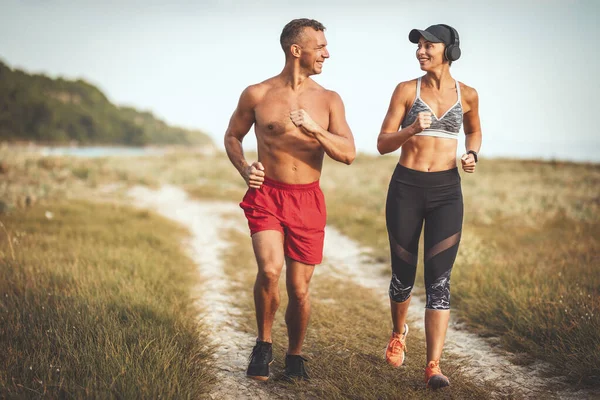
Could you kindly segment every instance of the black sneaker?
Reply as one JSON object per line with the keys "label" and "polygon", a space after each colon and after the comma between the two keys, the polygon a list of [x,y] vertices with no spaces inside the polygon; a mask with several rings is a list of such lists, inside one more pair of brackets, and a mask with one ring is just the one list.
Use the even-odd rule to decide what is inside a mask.
{"label": "black sneaker", "polygon": [[273,362],[272,349],[272,344],[267,342],[257,341],[257,343],[253,349],[249,359],[250,360],[246,375],[250,378],[262,381],[265,381],[269,379],[269,365]]}
{"label": "black sneaker", "polygon": [[285,360],[285,366],[283,375],[283,379],[289,381],[306,380],[306,381],[310,380],[304,365],[304,361],[309,361],[299,355],[291,355],[287,354]]}

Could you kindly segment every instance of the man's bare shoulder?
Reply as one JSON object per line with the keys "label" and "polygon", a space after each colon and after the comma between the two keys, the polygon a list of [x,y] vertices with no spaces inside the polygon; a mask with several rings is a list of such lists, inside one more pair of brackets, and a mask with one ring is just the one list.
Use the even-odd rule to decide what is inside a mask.
{"label": "man's bare shoulder", "polygon": [[337,92],[333,90],[324,89],[324,87],[322,93],[326,96],[331,103],[341,103],[342,101],[342,99],[338,92]]}
{"label": "man's bare shoulder", "polygon": [[478,94],[475,88],[471,87],[467,85],[462,82],[459,82],[460,87],[461,91],[461,96],[464,102],[468,104],[472,104],[478,101]]}
{"label": "man's bare shoulder", "polygon": [[253,84],[249,86],[243,91],[242,96],[255,105],[261,102],[261,101],[269,91],[274,90],[282,86],[281,79],[277,76],[266,79],[259,83]]}
{"label": "man's bare shoulder", "polygon": [[334,104],[338,104],[342,102],[341,97],[338,93],[332,90],[327,89],[310,78],[308,78],[308,82],[310,86],[308,88],[310,95],[326,100],[330,105]]}
{"label": "man's bare shoulder", "polygon": [[246,87],[242,93],[242,97],[251,103],[255,104],[259,102],[266,93],[272,88],[272,84],[268,80],[255,84],[249,85],[251,86]]}

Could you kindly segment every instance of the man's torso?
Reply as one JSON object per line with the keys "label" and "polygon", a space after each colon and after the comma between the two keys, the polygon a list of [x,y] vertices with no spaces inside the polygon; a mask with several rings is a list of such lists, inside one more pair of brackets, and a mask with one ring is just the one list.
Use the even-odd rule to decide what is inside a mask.
{"label": "man's torso", "polygon": [[290,111],[304,109],[316,123],[326,130],[329,126],[329,98],[327,90],[312,81],[303,91],[297,93],[287,86],[279,85],[275,79],[270,79],[261,84],[266,86],[260,100],[255,107],[255,132],[257,139],[259,159],[265,168],[265,175],[277,181],[293,184],[300,184],[313,182],[319,180],[324,154],[323,148],[317,140],[294,125],[290,117]]}

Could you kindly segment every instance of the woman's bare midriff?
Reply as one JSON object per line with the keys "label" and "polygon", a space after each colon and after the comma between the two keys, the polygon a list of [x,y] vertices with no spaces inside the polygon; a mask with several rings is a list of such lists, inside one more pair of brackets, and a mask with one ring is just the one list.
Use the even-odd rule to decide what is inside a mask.
{"label": "woman's bare midriff", "polygon": [[414,136],[402,145],[399,164],[407,168],[424,172],[434,172],[452,169],[456,167],[456,162],[457,140],[427,136]]}

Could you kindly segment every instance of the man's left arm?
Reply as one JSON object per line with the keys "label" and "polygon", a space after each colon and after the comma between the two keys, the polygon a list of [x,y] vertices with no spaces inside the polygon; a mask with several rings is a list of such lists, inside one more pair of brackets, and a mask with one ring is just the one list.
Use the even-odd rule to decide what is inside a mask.
{"label": "man's left arm", "polygon": [[321,145],[328,156],[335,160],[349,165],[354,161],[356,154],[354,139],[350,128],[346,120],[344,104],[340,96],[336,92],[330,91],[329,94],[331,97],[329,115],[329,125],[328,130],[324,129],[314,121],[306,111],[302,110],[293,111],[290,116],[295,125],[302,128],[306,133],[314,137]]}
{"label": "man's left arm", "polygon": [[466,87],[464,89],[464,99],[470,110],[464,114],[463,123],[466,137],[465,142],[466,152],[461,158],[461,162],[463,170],[468,173],[473,173],[477,162],[476,158],[478,153],[479,153],[482,141],[482,135],[479,114],[479,101],[477,92],[474,88]]}

